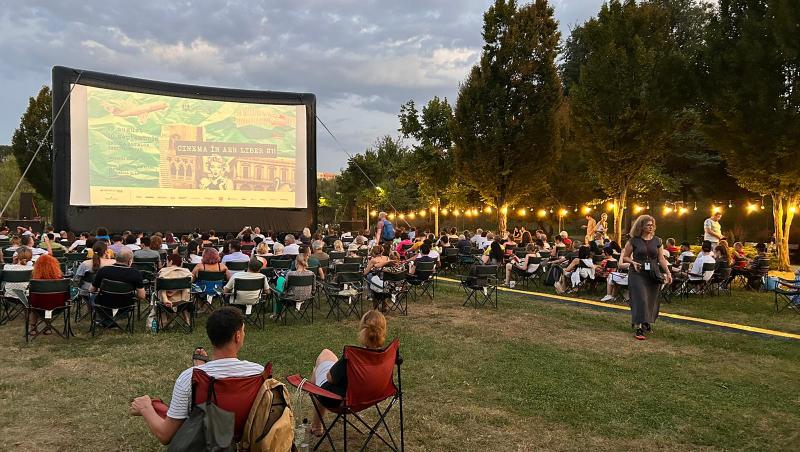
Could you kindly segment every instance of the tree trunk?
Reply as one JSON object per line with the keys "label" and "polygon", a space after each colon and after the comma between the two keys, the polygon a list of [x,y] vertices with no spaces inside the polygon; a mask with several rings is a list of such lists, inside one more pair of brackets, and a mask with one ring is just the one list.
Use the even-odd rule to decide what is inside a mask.
{"label": "tree trunk", "polygon": [[623,226],[624,214],[626,206],[627,194],[627,186],[625,186],[619,194],[619,196],[615,199],[614,216],[614,232],[613,237],[621,247],[623,245],[622,240],[623,232],[622,234]]}
{"label": "tree trunk", "polygon": [[781,194],[772,194],[773,206],[773,218],[775,230],[775,242],[778,253],[778,271],[790,271],[789,249],[788,246],[791,226],[795,212],[798,196],[791,196],[787,197]]}
{"label": "tree trunk", "polygon": [[435,203],[434,222],[434,233],[438,235],[439,231],[439,212],[440,208],[439,199],[437,195]]}
{"label": "tree trunk", "polygon": [[502,204],[498,203],[497,213],[498,217],[498,234],[502,237],[502,232],[506,230],[507,228],[508,208],[508,204]]}

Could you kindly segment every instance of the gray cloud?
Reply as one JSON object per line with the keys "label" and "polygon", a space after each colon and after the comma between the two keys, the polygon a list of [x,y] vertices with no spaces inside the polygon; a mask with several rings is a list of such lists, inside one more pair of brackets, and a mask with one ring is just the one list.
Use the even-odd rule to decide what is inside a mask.
{"label": "gray cloud", "polygon": [[[174,2],[166,0],[57,2],[41,0],[0,0],[0,80],[5,88],[0,93],[0,141],[9,141],[29,98],[48,81],[53,64],[175,82],[268,90],[314,92],[318,100],[318,115],[327,122],[350,153],[359,152],[383,134],[395,134],[398,126],[396,116],[400,105],[412,97],[420,103],[437,94],[454,101],[458,85],[480,56],[482,14],[492,2],[487,0],[333,1],[310,0],[293,2],[273,2],[201,0]],[[557,0],[553,3],[564,34],[570,26],[595,14],[602,0]],[[320,170],[337,170],[346,163],[346,156],[320,128],[318,156]]]}

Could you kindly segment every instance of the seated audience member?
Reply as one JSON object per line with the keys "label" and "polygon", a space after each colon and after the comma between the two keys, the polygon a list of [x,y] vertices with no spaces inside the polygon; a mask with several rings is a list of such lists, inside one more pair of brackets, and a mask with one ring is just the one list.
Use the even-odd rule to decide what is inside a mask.
{"label": "seated audience member", "polygon": [[[117,234],[116,234],[110,239],[111,243],[109,246],[109,248],[115,255],[120,252],[121,249],[126,246],[123,243],[123,239],[121,235]],[[99,236],[98,239],[100,239]]]}
{"label": "seated audience member", "polygon": [[[36,262],[33,267],[31,279],[40,280],[61,280],[63,277],[61,270],[59,261],[55,258],[49,255],[42,255]],[[29,334],[33,336],[37,336],[38,332],[35,326],[39,319],[39,312],[36,310],[30,310],[28,315],[30,328]]]}
{"label": "seated audience member", "polygon": [[[302,256],[305,258],[307,267],[309,270],[314,269],[318,272],[317,277],[324,279],[324,269],[320,268],[320,263],[318,259],[312,255],[310,247],[301,244],[300,248],[300,254],[297,256]],[[290,268],[292,270],[296,270],[296,259],[292,264]]]}
{"label": "seated audience member", "polygon": [[515,268],[521,272],[528,272],[533,273],[538,269],[538,265],[535,266],[529,261],[533,258],[540,257],[533,242],[526,245],[526,253],[525,257],[521,259],[514,255],[511,257],[511,261],[505,265],[506,272],[505,285],[511,288],[515,288],[516,281],[512,281],[511,278],[513,272]]}
{"label": "seated audience member", "polygon": [[721,241],[714,249],[714,257],[716,262],[723,262],[727,263],[729,267],[732,267],[733,261],[731,256],[730,249],[726,246],[725,241]]}
{"label": "seated audience member", "polygon": [[110,237],[107,229],[103,227],[98,227],[95,231],[95,238],[98,240],[104,241],[108,243],[109,241],[110,243]]}
{"label": "seated audience member", "polygon": [[414,244],[413,243],[409,236],[407,232],[402,232],[400,235],[400,240],[397,244],[395,250],[399,253],[403,253],[403,246],[409,246],[409,247]]}
{"label": "seated audience member", "polygon": [[124,240],[125,246],[129,248],[131,251],[135,252],[141,249],[141,248],[137,243],[137,242],[141,242],[141,239],[136,240],[138,239],[135,235],[131,234],[127,236],[126,236]]}
{"label": "seated audience member", "polygon": [[[127,283],[136,289],[136,297],[143,300],[146,298],[142,274],[137,269],[130,267],[133,260],[133,254],[128,248],[123,246],[115,256],[116,261],[113,265],[102,267],[96,273],[90,292],[96,293],[100,288],[104,279]],[[89,302],[94,303],[93,297]]]}
{"label": "seated audience member", "polygon": [[320,241],[315,241],[312,245],[312,250],[313,252],[311,256],[318,260],[329,260],[330,256],[325,252],[323,250],[324,246],[324,242]]}
{"label": "seated audience member", "polygon": [[305,227],[307,228],[304,228],[300,236],[299,240],[303,245],[310,246],[312,241],[312,236],[309,228]]}
{"label": "seated audience member", "polygon": [[[312,377],[315,384],[323,389],[344,397],[347,389],[347,370],[345,361],[339,358],[331,351],[326,349],[321,352],[316,361]],[[382,349],[386,340],[387,330],[386,320],[383,314],[375,310],[369,310],[362,316],[359,327],[359,346],[375,350]],[[327,413],[327,409],[339,406],[339,401],[323,397],[314,400],[323,416]],[[311,427],[311,433],[319,438],[324,434],[322,419],[316,410],[312,410],[315,412]]]}
{"label": "seated audience member", "polygon": [[229,243],[228,247],[229,253],[224,255],[221,261],[222,263],[233,262],[247,262],[251,259],[249,256],[241,252],[241,247],[240,242],[234,240]]}
{"label": "seated audience member", "polygon": [[676,246],[676,242],[674,238],[669,238],[666,240],[666,244],[665,249],[671,253],[671,254],[678,253],[681,249]]}
{"label": "seated audience member", "polygon": [[484,239],[481,241],[481,245],[479,249],[484,250],[484,251],[489,249],[491,245],[495,241],[495,237],[494,233],[484,231],[485,235]]}
{"label": "seated audience member", "polygon": [[[627,271],[629,268],[630,264],[620,262],[618,265],[618,271],[609,272],[606,279],[607,294],[600,301],[607,302],[614,300],[616,291],[618,287],[628,287],[628,275]],[[622,272],[624,270],[627,272]]]}
{"label": "seated audience member", "polygon": [[[232,276],[224,287],[223,292],[232,295],[236,280],[252,279],[259,280],[263,280],[264,290],[264,294],[269,293],[269,288],[268,281],[265,276],[260,271],[264,265],[257,257],[253,257],[248,263],[248,270],[245,272],[238,272]],[[230,303],[235,304],[241,304],[245,305],[258,303],[260,299],[258,298],[259,293],[255,291],[238,291],[235,298],[231,295]]]}
{"label": "seated audience member", "polygon": [[267,258],[273,255],[269,248],[268,244],[262,241],[256,247],[253,254],[264,266],[268,266],[268,260]]}
{"label": "seated audience member", "polygon": [[[91,258],[82,262],[78,267],[74,276],[75,280],[80,281],[86,273],[92,273],[96,274],[101,267],[109,266],[115,264],[116,260],[108,257],[107,243],[103,241],[97,241],[92,246],[93,253]],[[83,282],[80,287],[81,290],[89,291],[91,287],[91,282]]]}
{"label": "seated audience member", "polygon": [[676,263],[684,260],[684,257],[694,257],[695,255],[693,251],[691,249],[690,243],[685,241],[681,243],[681,246],[679,250],[680,252],[677,259],[676,258]]}
{"label": "seated audience member", "polygon": [[284,239],[285,247],[284,245],[283,254],[288,255],[298,255],[300,250],[299,251],[299,246],[296,242],[295,236],[291,234],[287,234]]}
{"label": "seated audience member", "polygon": [[[174,279],[191,278],[192,274],[188,269],[182,267],[182,258],[177,254],[172,254],[167,257],[167,265],[159,271],[157,277],[163,279]],[[178,290],[159,290],[157,295],[159,300],[164,306],[177,312],[178,304],[191,301],[190,288]],[[185,322],[190,325],[191,319],[187,310],[182,313]],[[155,315],[155,309],[154,307],[148,320],[148,326]],[[142,240],[148,239],[145,236]]]}
{"label": "seated audience member", "polygon": [[243,234],[239,243],[241,247],[242,246],[251,246],[255,247],[256,244],[253,240],[252,235],[248,232],[244,234]]}
{"label": "seated audience member", "polygon": [[561,231],[559,235],[560,235],[564,244],[564,245],[568,245],[572,244],[573,241],[570,239],[568,233],[565,231]]}
{"label": "seated audience member", "polygon": [[[261,365],[238,359],[238,354],[243,345],[245,336],[244,319],[241,310],[231,307],[223,307],[212,312],[206,323],[206,331],[213,348],[212,355],[214,359],[209,362],[205,351],[201,348],[195,349],[194,354],[206,357],[194,361],[193,365],[214,378],[249,377],[261,374],[264,369]],[[192,378],[193,368],[188,368],[179,375],[175,383],[170,406],[164,419],[157,413],[149,396],[144,395],[133,400],[129,409],[129,414],[142,417],[152,433],[164,445],[169,444],[177,431],[189,416],[192,403]]]}
{"label": "seated audience member", "polygon": [[[29,247],[25,246],[19,246],[16,251],[11,264],[7,264],[1,269],[5,272],[32,270],[33,264],[32,257],[32,253]],[[18,299],[21,297],[14,292],[18,291],[24,293],[28,287],[28,282],[6,282],[2,284],[5,291],[5,297]]]}
{"label": "seated audience member", "polygon": [[609,247],[606,247],[602,249],[603,258],[599,264],[595,266],[596,277],[603,278],[607,278],[610,272],[607,269],[608,262],[617,261],[613,256],[613,249]]}
{"label": "seated audience member", "polygon": [[[281,290],[276,289],[283,299],[299,302],[307,301],[311,297],[313,289],[313,285],[311,286],[293,287],[285,288]],[[295,270],[291,270],[286,273],[287,284],[290,276],[314,276],[314,273],[309,270],[307,261],[305,255],[298,255],[294,261]],[[282,317],[286,313],[282,311],[282,307],[279,303],[279,300],[275,297],[274,302],[272,318]]]}
{"label": "seated audience member", "polygon": [[4,227],[0,227],[0,240],[7,240],[11,237],[9,235],[10,233],[10,229],[6,226],[2,226]]}
{"label": "seated audience member", "polygon": [[[34,247],[34,240],[32,235],[23,235],[20,239],[21,246],[27,247],[30,251],[32,255],[32,261],[36,261],[40,255],[48,254],[48,251],[38,247]],[[44,235],[44,242],[49,246],[53,245],[49,241],[49,237],[46,235]]]}
{"label": "seated audience member", "polygon": [[151,237],[142,237],[140,241],[141,245],[140,249],[133,251],[133,255],[135,260],[144,259],[158,259],[157,264],[157,268],[161,268],[160,255],[160,251],[151,248],[152,239],[156,238],[158,242],[160,239],[155,236]]}
{"label": "seated audience member", "polygon": [[432,256],[433,251],[431,249],[431,245],[430,241],[426,240],[422,242],[419,252],[413,260],[408,263],[409,267],[408,274],[413,276],[416,272],[416,268],[417,264],[424,262],[437,262],[437,258]]}
{"label": "seated audience member", "polygon": [[483,235],[483,231],[481,228],[477,228],[475,234],[470,239],[471,242],[476,248],[481,249],[482,241],[485,236]]}
{"label": "seated audience member", "polygon": [[590,250],[588,246],[580,246],[568,265],[564,270],[565,277],[569,279],[572,287],[576,287],[583,279],[594,279],[595,276],[594,267],[590,254]]}
{"label": "seated audience member", "polygon": [[385,265],[389,262],[389,258],[386,254],[385,256],[383,247],[379,245],[372,246],[370,258],[363,272],[364,275],[368,275],[379,272],[382,268]]}
{"label": "seated audience member", "polygon": [[18,249],[21,245],[21,237],[19,236],[14,236],[10,238],[10,242],[9,246],[5,248],[5,250],[12,251],[14,251]]}
{"label": "seated audience member", "polygon": [[186,254],[183,261],[187,263],[198,264],[202,262],[202,257],[200,251],[200,246],[197,241],[192,241],[187,245]]}
{"label": "seated audience member", "polygon": [[47,244],[49,241],[50,248],[53,250],[61,250],[65,252],[67,251],[67,248],[60,243],[60,242],[55,239],[55,235],[52,233],[47,233],[42,235],[42,240],[39,245],[39,248],[42,249],[47,248]]}
{"label": "seated audience member", "polygon": [[333,246],[333,251],[336,252],[345,252],[344,245],[342,241],[338,239],[334,241]]}
{"label": "seated audience member", "polygon": [[743,270],[747,268],[749,261],[745,254],[743,244],[740,242],[735,242],[733,248],[731,252],[734,263],[734,270]]}
{"label": "seated audience member", "polygon": [[483,264],[488,265],[502,265],[504,258],[504,251],[501,246],[499,242],[495,241],[491,241],[488,249],[486,253],[482,256],[482,260]]}
{"label": "seated audience member", "polygon": [[273,247],[273,256],[282,256],[285,254],[284,249],[284,245],[279,242],[274,242]]}
{"label": "seated audience member", "polygon": [[89,238],[89,234],[85,232],[84,232],[82,233],[81,233],[78,239],[77,239],[69,246],[68,251],[71,252],[75,251],[78,247],[86,247],[88,243],[86,243]]}
{"label": "seated audience member", "polygon": [[214,247],[206,247],[203,251],[201,262],[195,266],[192,272],[193,279],[197,280],[200,271],[209,272],[226,272],[226,279],[229,279],[231,275],[226,266],[221,263],[219,252]]}
{"label": "seated audience member", "polygon": [[463,234],[458,237],[460,238],[456,244],[456,248],[458,249],[459,254],[468,254],[472,247],[468,238]]}
{"label": "seated audience member", "polygon": [[702,245],[702,250],[692,265],[688,277],[691,280],[697,281],[703,279],[703,265],[706,263],[715,263],[711,241],[704,241]]}
{"label": "seated audience member", "polygon": [[761,274],[759,272],[759,260],[765,259],[769,259],[767,244],[760,242],[755,246],[757,254],[750,262],[750,264],[744,273],[746,276],[748,281],[746,287],[752,289],[758,290],[761,286],[762,282]]}

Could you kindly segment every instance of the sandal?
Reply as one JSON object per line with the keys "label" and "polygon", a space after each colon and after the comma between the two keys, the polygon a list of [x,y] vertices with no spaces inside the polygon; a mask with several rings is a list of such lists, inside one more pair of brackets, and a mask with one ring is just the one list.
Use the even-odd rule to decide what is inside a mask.
{"label": "sandal", "polygon": [[202,354],[198,352],[200,351],[204,351],[206,350],[202,347],[196,347],[194,354],[192,356],[192,364],[195,366],[199,365],[194,362],[197,361],[201,361],[202,363],[206,363],[210,360],[207,354]]}

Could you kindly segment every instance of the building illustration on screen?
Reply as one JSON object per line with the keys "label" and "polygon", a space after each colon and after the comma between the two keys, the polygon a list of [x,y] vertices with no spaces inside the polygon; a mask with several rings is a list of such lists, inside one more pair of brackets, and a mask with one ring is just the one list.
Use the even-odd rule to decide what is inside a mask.
{"label": "building illustration on screen", "polygon": [[[245,147],[230,143],[214,143],[221,146],[205,146],[203,128],[183,125],[167,125],[162,128],[160,169],[159,186],[163,188],[256,191],[275,191],[292,192],[295,187],[295,161],[289,158],[279,157],[246,157],[245,150],[253,153],[257,150],[263,151],[259,155],[270,155],[269,150],[275,151],[270,145],[252,146]],[[233,157],[225,157],[209,151],[219,148],[226,150]]]}

